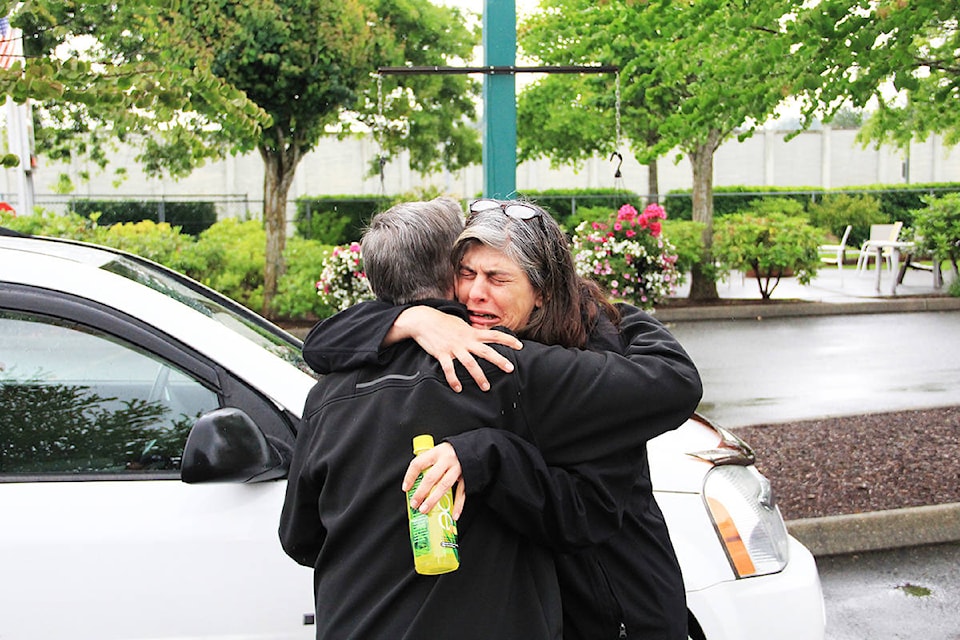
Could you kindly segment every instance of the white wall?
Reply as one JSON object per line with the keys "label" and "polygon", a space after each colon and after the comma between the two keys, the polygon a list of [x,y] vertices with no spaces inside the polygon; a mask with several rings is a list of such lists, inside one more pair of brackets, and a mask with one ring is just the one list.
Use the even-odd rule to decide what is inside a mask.
{"label": "white wall", "polygon": [[[905,153],[890,147],[864,148],[854,140],[856,131],[828,129],[804,132],[785,142],[786,131],[763,130],[742,142],[728,141],[719,149],[715,159],[715,185],[784,186],[834,188],[908,183],[903,173]],[[37,205],[55,208],[67,198],[55,195],[54,188],[61,173],[69,174],[77,188],[73,195],[83,197],[115,196],[176,199],[183,196],[213,200],[231,200],[221,208],[224,215],[260,214],[263,190],[262,163],[257,153],[209,164],[181,181],[149,179],[142,173],[130,148],[121,148],[113,157],[114,166],[127,167],[127,179],[118,183],[111,172],[98,173],[97,167],[81,163],[53,164],[42,157],[33,177]],[[431,184],[456,197],[469,198],[482,191],[482,167],[474,166],[460,172],[423,177],[411,171],[404,160],[386,166],[383,186],[378,177],[367,177],[367,167],[378,151],[371,139],[330,140],[328,138],[303,159],[290,193],[291,202],[300,195],[371,195],[404,193]],[[561,188],[621,187],[642,194],[647,193],[647,170],[630,157],[624,158],[622,183],[614,181],[615,163],[599,157],[589,161],[577,171],[570,168],[551,169],[548,159],[522,163],[516,171],[519,191]],[[922,143],[914,143],[910,148],[909,183],[960,181],[960,150],[946,148],[936,135]],[[659,160],[660,192],[691,187],[691,169],[686,159],[674,163],[675,152]],[[19,201],[17,173],[6,169],[0,197],[16,207]],[[85,182],[78,176],[86,170],[93,178]]]}

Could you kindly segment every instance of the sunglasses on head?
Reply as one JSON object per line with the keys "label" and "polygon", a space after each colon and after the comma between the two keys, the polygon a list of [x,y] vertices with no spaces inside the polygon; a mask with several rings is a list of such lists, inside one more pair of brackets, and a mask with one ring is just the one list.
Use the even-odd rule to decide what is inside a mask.
{"label": "sunglasses on head", "polygon": [[543,220],[542,211],[530,205],[516,202],[501,202],[497,200],[489,199],[479,199],[472,202],[469,207],[469,212],[471,215],[493,210],[499,208],[506,215],[511,218],[519,220],[530,220],[536,218],[543,234],[547,236],[547,230]]}
{"label": "sunglasses on head", "polygon": [[490,199],[479,199],[472,202],[469,207],[469,213],[473,214],[488,211],[499,208],[508,216],[515,219],[526,220],[534,218],[538,218],[543,214],[539,210],[529,205],[521,203],[506,203]]}

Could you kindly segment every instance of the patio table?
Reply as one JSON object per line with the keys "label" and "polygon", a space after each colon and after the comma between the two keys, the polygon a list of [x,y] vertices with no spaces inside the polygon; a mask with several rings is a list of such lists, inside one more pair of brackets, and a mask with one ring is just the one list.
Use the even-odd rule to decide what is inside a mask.
{"label": "patio table", "polygon": [[883,254],[884,249],[891,249],[891,254],[892,266],[891,270],[892,278],[891,295],[896,295],[896,290],[899,283],[899,265],[901,253],[907,252],[914,247],[914,243],[906,241],[884,240],[870,240],[864,245],[864,250],[868,252],[874,252],[875,256],[876,274],[876,288],[877,292],[881,292],[881,281]]}

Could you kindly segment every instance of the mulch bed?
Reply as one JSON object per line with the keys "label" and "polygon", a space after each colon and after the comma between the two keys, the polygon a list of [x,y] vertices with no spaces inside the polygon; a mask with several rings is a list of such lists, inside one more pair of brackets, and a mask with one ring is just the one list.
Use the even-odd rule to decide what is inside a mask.
{"label": "mulch bed", "polygon": [[753,447],[757,454],[757,468],[771,480],[783,516],[787,520],[960,502],[960,407],[942,408],[851,416],[776,424],[762,424],[732,430]]}

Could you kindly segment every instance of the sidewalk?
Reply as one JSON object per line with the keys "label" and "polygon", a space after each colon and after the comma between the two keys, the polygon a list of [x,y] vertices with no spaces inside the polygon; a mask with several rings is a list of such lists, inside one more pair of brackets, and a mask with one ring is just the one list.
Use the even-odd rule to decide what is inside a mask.
{"label": "sidewalk", "polygon": [[[733,274],[717,285],[720,299],[737,303],[659,308],[654,315],[663,322],[766,317],[787,317],[865,313],[891,313],[960,310],[960,298],[948,297],[947,292],[952,276],[949,272],[944,274],[944,285],[939,289],[934,287],[932,273],[909,269],[895,295],[891,295],[891,273],[881,272],[881,291],[876,291],[876,271],[870,270],[859,275],[849,266],[841,276],[836,268],[824,267],[809,285],[800,285],[795,278],[783,278],[768,301],[762,301],[756,280]],[[848,554],[895,548],[960,541],[960,504],[955,503],[875,512],[787,521],[788,530],[816,556]],[[689,283],[676,293],[676,298],[686,298],[689,288]]]}
{"label": "sidewalk", "polygon": [[934,287],[932,273],[908,268],[902,284],[898,286],[896,295],[891,294],[892,275],[884,269],[881,274],[881,291],[876,290],[876,271],[872,269],[859,274],[849,265],[841,276],[836,268],[825,265],[809,285],[800,285],[795,277],[783,278],[773,291],[770,300],[763,302],[757,280],[735,272],[716,284],[721,304],[688,305],[689,280],[671,297],[684,306],[672,307],[667,305],[657,309],[655,315],[661,321],[684,321],[765,317],[790,317],[814,315],[840,315],[856,313],[875,313],[960,310],[960,298],[950,297],[947,293],[952,277],[949,272],[943,274],[944,284],[938,289]]}

